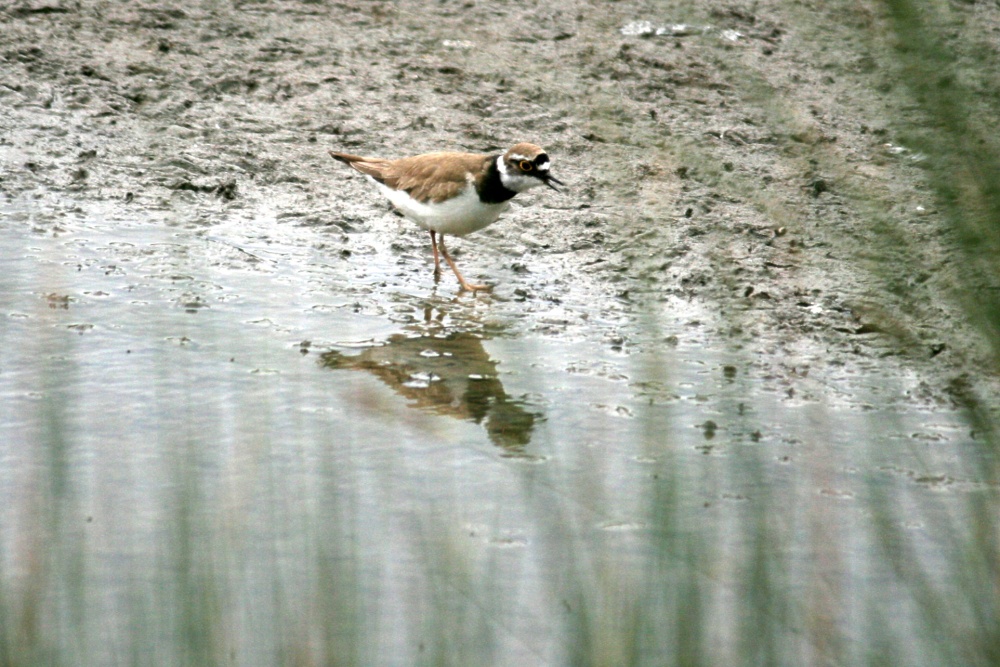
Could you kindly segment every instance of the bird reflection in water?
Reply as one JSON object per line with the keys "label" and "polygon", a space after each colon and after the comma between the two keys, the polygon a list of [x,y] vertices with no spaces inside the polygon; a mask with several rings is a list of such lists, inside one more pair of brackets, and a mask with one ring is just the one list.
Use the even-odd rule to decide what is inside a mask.
{"label": "bird reflection in water", "polygon": [[322,353],[320,363],[327,368],[363,370],[373,374],[399,394],[410,400],[411,407],[483,425],[491,441],[511,456],[524,456],[535,422],[541,416],[525,409],[524,403],[507,395],[497,375],[497,362],[490,358],[479,335],[467,332],[432,333],[396,334],[356,355],[349,355],[333,350]]}

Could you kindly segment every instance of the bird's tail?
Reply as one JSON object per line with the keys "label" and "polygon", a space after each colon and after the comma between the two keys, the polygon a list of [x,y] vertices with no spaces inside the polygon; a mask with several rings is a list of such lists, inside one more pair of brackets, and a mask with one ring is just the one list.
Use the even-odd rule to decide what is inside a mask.
{"label": "bird's tail", "polygon": [[367,158],[360,156],[344,153],[340,153],[330,150],[329,154],[335,159],[346,164],[351,165],[356,162],[362,162],[367,160]]}
{"label": "bird's tail", "polygon": [[384,171],[389,161],[384,159],[364,157],[350,154],[328,151],[333,158],[350,166],[355,170],[374,179],[378,182],[383,183],[385,179]]}

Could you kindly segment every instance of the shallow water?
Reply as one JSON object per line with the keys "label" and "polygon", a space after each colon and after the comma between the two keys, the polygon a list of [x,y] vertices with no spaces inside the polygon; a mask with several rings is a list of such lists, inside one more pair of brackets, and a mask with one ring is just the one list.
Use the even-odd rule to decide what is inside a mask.
{"label": "shallow water", "polygon": [[[200,650],[229,652],[238,664],[271,664],[288,654],[321,656],[348,644],[360,661],[405,663],[452,640],[475,661],[492,653],[495,665],[559,661],[571,644],[552,639],[561,633],[628,634],[620,610],[642,608],[656,622],[670,622],[661,589],[677,575],[696,582],[704,616],[732,638],[748,614],[747,574],[762,543],[783,586],[804,591],[792,630],[827,617],[846,635],[860,637],[886,597],[903,600],[893,621],[903,634],[913,632],[904,583],[880,549],[872,518],[882,511],[913,549],[914,567],[929,569],[953,557],[940,527],[964,534],[970,497],[989,487],[976,464],[977,445],[955,410],[918,400],[919,380],[889,360],[861,360],[853,366],[822,366],[820,350],[788,358],[789,373],[776,377],[711,337],[713,315],[688,302],[635,305],[597,285],[559,275],[558,258],[532,257],[526,276],[497,262],[488,245],[469,240],[463,263],[490,265],[502,282],[494,295],[457,294],[447,278],[435,286],[419,233],[404,229],[403,251],[388,246],[386,229],[340,231],[264,217],[208,225],[185,217],[183,198],[132,220],[112,209],[9,200],[0,217],[2,348],[0,352],[0,537],[5,589],[22,601],[44,587],[37,616],[59,647],[97,664],[148,643],[154,656],[169,662],[183,652],[192,617],[210,626]],[[812,630],[789,643],[788,656],[822,655]],[[576,619],[580,599],[604,620],[599,628]],[[722,660],[739,648],[734,637],[711,649]]]}

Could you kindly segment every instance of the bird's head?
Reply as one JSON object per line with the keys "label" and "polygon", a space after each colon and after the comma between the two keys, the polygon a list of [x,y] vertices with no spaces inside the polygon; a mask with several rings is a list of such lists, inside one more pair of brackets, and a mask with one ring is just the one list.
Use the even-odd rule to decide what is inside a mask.
{"label": "bird's head", "polygon": [[498,162],[502,182],[505,187],[515,192],[520,192],[539,185],[546,185],[554,190],[558,191],[554,184],[564,185],[563,183],[550,174],[550,159],[542,147],[529,143],[519,143],[506,152]]}

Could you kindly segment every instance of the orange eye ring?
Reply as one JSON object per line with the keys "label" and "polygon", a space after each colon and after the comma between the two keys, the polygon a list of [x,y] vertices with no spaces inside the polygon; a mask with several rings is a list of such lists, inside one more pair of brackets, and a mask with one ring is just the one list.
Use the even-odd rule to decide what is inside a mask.
{"label": "orange eye ring", "polygon": [[521,160],[518,165],[521,170],[525,172],[530,172],[534,170],[534,165],[532,162],[525,160]]}

